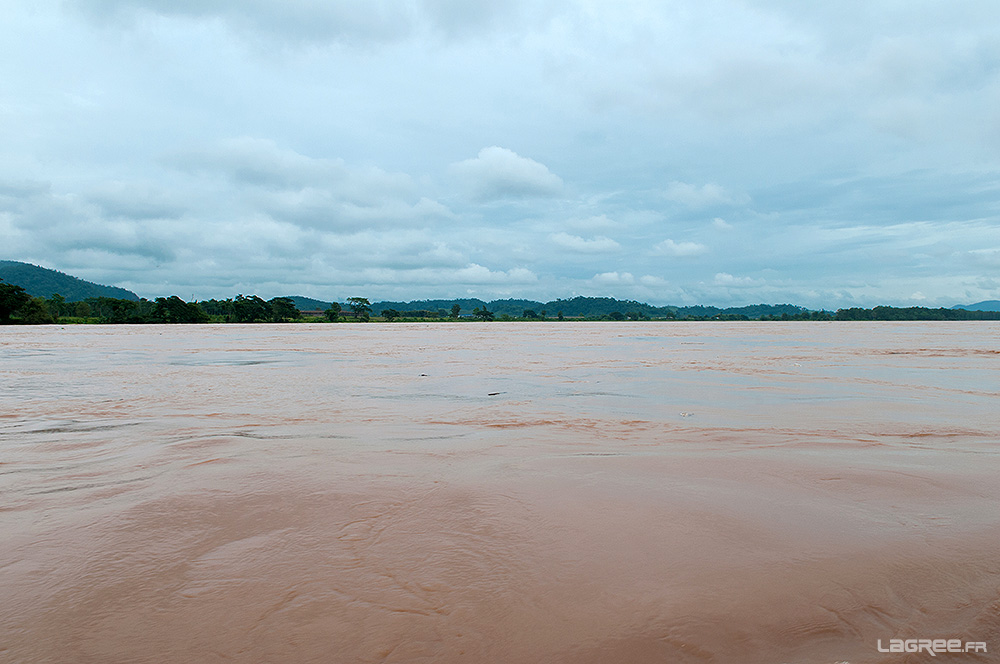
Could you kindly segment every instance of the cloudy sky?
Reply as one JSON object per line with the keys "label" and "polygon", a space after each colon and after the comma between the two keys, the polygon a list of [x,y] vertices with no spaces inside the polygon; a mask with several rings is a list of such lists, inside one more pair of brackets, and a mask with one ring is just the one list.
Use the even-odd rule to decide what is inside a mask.
{"label": "cloudy sky", "polygon": [[938,306],[1000,298],[1000,7],[996,0],[837,0],[250,0],[0,0],[0,258],[31,262],[148,296],[229,297],[239,293],[380,299],[611,296],[664,304],[794,303],[813,308],[883,304]]}

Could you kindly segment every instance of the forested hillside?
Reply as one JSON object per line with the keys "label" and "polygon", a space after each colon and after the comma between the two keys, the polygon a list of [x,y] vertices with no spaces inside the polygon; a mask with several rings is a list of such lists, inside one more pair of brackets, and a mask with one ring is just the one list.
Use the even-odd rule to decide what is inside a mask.
{"label": "forested hillside", "polygon": [[67,302],[74,302],[96,297],[103,297],[139,301],[138,295],[125,289],[93,283],[53,270],[17,261],[4,260],[0,262],[0,280],[23,288],[29,295],[36,297],[49,298],[56,294],[61,295]]}

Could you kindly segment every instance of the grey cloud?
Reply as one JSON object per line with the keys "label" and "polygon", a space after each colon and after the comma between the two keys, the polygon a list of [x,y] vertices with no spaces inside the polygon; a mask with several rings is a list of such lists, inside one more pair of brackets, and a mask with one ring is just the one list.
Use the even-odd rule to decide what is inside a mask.
{"label": "grey cloud", "polygon": [[358,270],[381,270],[383,274],[424,270],[441,271],[452,271],[462,269],[471,263],[466,253],[426,237],[411,237],[401,241],[394,237],[377,236],[373,237],[366,234],[360,237],[348,238],[334,241],[340,253],[351,252],[353,256],[352,263]]}
{"label": "grey cloud", "polygon": [[980,264],[995,269],[1000,269],[1000,247],[995,248],[981,249],[975,249],[968,252],[969,259],[975,263]]}
{"label": "grey cloud", "polygon": [[287,260],[302,259],[313,251],[317,240],[316,232],[285,221],[275,219],[263,213],[242,213],[230,217],[195,226],[189,227],[190,235],[187,240],[190,245],[203,247],[211,255],[238,264],[244,264],[255,259],[262,264],[270,264],[275,257]]}
{"label": "grey cloud", "polygon": [[155,186],[145,183],[116,181],[102,185],[89,195],[89,200],[100,208],[107,217],[142,220],[176,218],[184,213],[185,207],[173,196]]}
{"label": "grey cloud", "polygon": [[441,32],[450,37],[470,37],[492,32],[504,31],[509,34],[516,34],[520,31],[540,30],[561,13],[575,10],[562,0],[480,0],[473,2],[466,0],[422,0],[417,3],[420,14],[431,29]]}
{"label": "grey cloud", "polygon": [[283,39],[308,42],[344,40],[349,42],[392,41],[407,35],[414,29],[413,3],[388,0],[89,0],[74,0],[74,4],[90,14],[101,19],[132,20],[141,12],[195,19],[220,18],[240,29],[274,35]]}
{"label": "grey cloud", "polygon": [[51,187],[50,183],[44,182],[27,180],[11,181],[0,180],[0,205],[3,205],[3,199],[9,199],[11,204],[33,197],[46,194],[50,191]]}
{"label": "grey cloud", "polygon": [[859,63],[859,75],[877,95],[886,96],[966,91],[981,86],[983,82],[995,78],[1000,68],[1000,47],[995,38],[970,44],[965,37],[960,43],[941,35],[934,37],[935,44],[930,49],[926,35],[900,35],[877,39],[872,43],[864,60]]}
{"label": "grey cloud", "polygon": [[517,11],[518,3],[499,0],[481,0],[477,2],[470,2],[466,0],[424,0],[423,4],[426,12],[432,19],[434,24],[439,26],[447,32],[454,34],[480,30],[491,25],[507,20]]}
{"label": "grey cloud", "polygon": [[386,198],[399,199],[412,199],[415,195],[415,185],[411,177],[402,173],[389,173],[375,167],[350,167],[341,159],[312,158],[289,149],[280,148],[274,141],[255,138],[238,138],[224,141],[211,148],[176,154],[166,158],[165,162],[178,168],[194,173],[219,173],[242,185],[279,190],[304,190],[311,189],[333,193],[343,200],[362,206],[375,204]]}
{"label": "grey cloud", "polygon": [[12,214],[11,224],[19,230],[21,235],[30,235],[36,248],[43,247],[49,251],[70,253],[85,250],[91,250],[122,256],[134,256],[161,262],[171,261],[175,256],[176,238],[172,227],[142,219],[109,219],[102,217],[88,201],[76,196],[47,193],[33,197]]}
{"label": "grey cloud", "polygon": [[375,252],[369,248],[363,256],[365,263],[369,265],[396,270],[419,270],[423,269],[442,270],[453,270],[460,269],[468,265],[470,261],[465,253],[456,250],[443,243],[424,240],[407,247],[402,247],[388,252],[384,240],[377,242]]}
{"label": "grey cloud", "polygon": [[342,162],[334,160],[313,159],[291,150],[280,148],[273,140],[246,137],[225,140],[207,148],[176,153],[165,158],[166,164],[194,173],[216,173],[224,175],[239,183],[254,186],[277,188],[299,188],[346,180],[347,172]]}
{"label": "grey cloud", "polygon": [[157,262],[172,262],[176,257],[177,246],[171,234],[163,234],[154,229],[139,223],[127,222],[112,224],[104,222],[92,222],[85,224],[62,225],[55,228],[47,237],[47,241],[53,248],[71,253],[77,250],[88,249],[114,255],[139,257]]}
{"label": "grey cloud", "polygon": [[219,174],[241,186],[244,203],[253,209],[266,212],[278,219],[313,228],[336,230],[362,226],[418,223],[451,218],[453,214],[446,206],[418,193],[416,184],[408,174],[391,173],[372,166],[352,167],[340,159],[313,158],[281,147],[271,140],[242,138],[225,141],[211,148],[174,155],[166,160],[171,165],[196,175]]}
{"label": "grey cloud", "polygon": [[329,276],[337,282],[349,286],[383,287],[403,284],[412,287],[432,286],[441,289],[476,286],[483,287],[505,287],[530,285],[536,283],[538,278],[532,271],[522,268],[512,268],[508,270],[491,269],[478,263],[471,263],[459,268],[442,268],[422,267],[414,269],[393,269],[384,267],[368,268],[352,271],[336,270]]}
{"label": "grey cloud", "polygon": [[387,43],[415,37],[427,29],[452,37],[463,37],[517,26],[522,21],[543,21],[557,10],[559,3],[550,0],[542,3],[505,0],[482,0],[475,2],[459,0],[70,0],[73,4],[94,18],[104,21],[134,21],[143,13],[175,18],[201,19],[218,18],[240,31],[273,36],[284,41],[309,43],[338,42],[352,44]]}
{"label": "grey cloud", "polygon": [[340,196],[335,192],[313,189],[305,189],[300,191],[271,193],[258,199],[259,208],[275,218],[306,227],[329,230],[346,230],[365,227],[397,227],[402,225],[423,224],[452,218],[452,213],[443,205],[424,197],[414,202],[389,198],[368,201],[364,204]]}
{"label": "grey cloud", "polygon": [[[996,9],[985,2],[964,3],[961,11],[951,5],[923,4],[918,8],[885,2],[870,2],[849,9],[835,2],[830,10],[807,9],[808,3],[762,2],[662,5],[658,10],[628,2],[581,15],[573,25],[575,42],[590,44],[590,48],[567,49],[563,43],[553,42],[562,52],[549,54],[559,75],[555,81],[596,109],[626,109],[650,122],[666,114],[688,130],[727,136],[753,150],[760,132],[778,142],[799,146],[812,143],[819,150],[841,130],[862,140],[854,154],[876,151],[858,134],[894,131],[893,109],[904,109],[912,140],[934,144],[944,139],[974,145],[997,141],[990,117],[998,89],[999,44],[995,35]],[[925,146],[915,142],[905,148],[921,151]],[[605,60],[607,52],[615,53],[614,65]],[[822,160],[828,162],[839,151],[834,149]],[[643,23],[634,20],[641,11]]]}
{"label": "grey cloud", "polygon": [[977,219],[995,216],[1000,210],[1000,186],[993,172],[946,173],[921,170],[897,173],[890,176],[868,176],[788,182],[753,191],[754,206],[761,211],[823,210],[829,218],[891,224],[913,221],[944,221]]}

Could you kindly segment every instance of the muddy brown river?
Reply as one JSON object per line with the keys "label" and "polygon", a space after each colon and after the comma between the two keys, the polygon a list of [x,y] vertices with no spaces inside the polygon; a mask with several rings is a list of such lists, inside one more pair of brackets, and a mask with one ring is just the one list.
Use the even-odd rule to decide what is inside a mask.
{"label": "muddy brown river", "polygon": [[[829,664],[833,663],[1000,662],[1000,323],[503,323],[0,327],[0,663],[636,663]],[[986,652],[887,652],[891,640],[947,639],[984,645]]]}

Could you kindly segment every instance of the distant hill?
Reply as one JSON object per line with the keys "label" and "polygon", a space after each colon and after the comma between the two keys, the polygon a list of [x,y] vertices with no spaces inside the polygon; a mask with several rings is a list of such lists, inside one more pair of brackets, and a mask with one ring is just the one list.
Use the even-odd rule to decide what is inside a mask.
{"label": "distant hill", "polygon": [[67,275],[61,272],[17,261],[0,260],[0,280],[24,288],[31,296],[48,298],[55,294],[60,294],[68,301],[78,301],[93,297],[105,297],[137,301],[141,299],[134,293],[122,288],[97,284]]}
{"label": "distant hill", "polygon": [[324,311],[331,306],[331,302],[319,300],[302,296],[294,295],[296,296],[285,296],[292,300],[298,310],[303,311],[315,311],[317,310]]}
{"label": "distant hill", "polygon": [[[448,300],[444,299],[426,300],[418,300],[406,302],[394,301],[382,301],[373,303],[373,311],[377,314],[386,309],[394,309],[401,312],[414,311],[433,311],[444,310],[449,313],[452,306],[457,303],[460,307],[463,314],[470,315],[475,308],[480,308],[488,304],[481,299],[460,299]],[[517,312],[519,317],[523,310]]]}
{"label": "distant hill", "polygon": [[756,319],[766,316],[780,316],[786,314],[790,316],[809,311],[801,306],[786,304],[770,305],[762,304],[739,307],[733,307],[722,309],[714,307],[697,306],[677,308],[676,314],[678,318],[690,317],[710,317],[718,315],[739,316],[745,316],[751,319]]}
{"label": "distant hill", "polygon": [[605,316],[614,312],[625,314],[632,312],[639,313],[645,316],[652,317],[670,316],[677,307],[657,307],[631,300],[620,300],[608,297],[590,297],[578,296],[570,299],[558,299],[538,306],[545,309],[548,315],[553,315],[562,312],[565,317],[594,317]]}
{"label": "distant hill", "polygon": [[569,299],[561,299],[545,302],[522,299],[503,299],[486,302],[480,299],[422,300],[408,302],[394,301],[380,301],[372,304],[373,313],[379,315],[384,309],[394,309],[404,314],[409,311],[450,311],[453,304],[459,304],[463,316],[470,316],[474,309],[484,307],[498,316],[505,314],[519,319],[525,310],[531,310],[540,315],[544,310],[547,317],[554,317],[560,312],[566,317],[575,318],[579,317],[594,318],[606,316],[615,312],[623,314],[638,313],[651,318],[709,318],[720,315],[743,316],[754,319],[767,316],[793,315],[808,311],[801,307],[787,304],[771,305],[761,304],[742,307],[722,308],[707,306],[695,306],[687,307],[667,306],[659,307],[631,300],[620,300],[608,297],[589,297],[580,296]]}
{"label": "distant hill", "polygon": [[964,305],[956,305],[951,308],[953,309],[962,309],[970,311],[1000,311],[1000,300],[989,300],[972,304]]}

